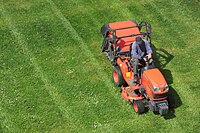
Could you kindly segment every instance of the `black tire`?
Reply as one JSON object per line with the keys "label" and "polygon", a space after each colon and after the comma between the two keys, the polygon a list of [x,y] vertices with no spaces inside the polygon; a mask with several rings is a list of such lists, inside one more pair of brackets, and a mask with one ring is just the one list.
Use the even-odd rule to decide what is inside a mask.
{"label": "black tire", "polygon": [[123,77],[122,73],[119,66],[115,66],[112,73],[112,77],[114,82],[116,86],[121,87],[123,84],[123,86],[127,86],[126,82]]}
{"label": "black tire", "polygon": [[167,96],[167,100],[169,105],[169,108],[176,108],[175,101],[175,99],[173,95],[172,94],[168,94]]}
{"label": "black tire", "polygon": [[137,100],[133,102],[133,106],[134,110],[136,113],[141,114],[145,112],[145,108],[144,104],[141,100]]}

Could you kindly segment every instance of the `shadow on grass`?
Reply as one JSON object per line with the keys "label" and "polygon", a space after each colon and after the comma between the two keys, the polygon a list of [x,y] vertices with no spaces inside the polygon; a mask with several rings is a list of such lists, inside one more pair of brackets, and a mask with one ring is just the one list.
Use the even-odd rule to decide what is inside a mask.
{"label": "shadow on grass", "polygon": [[161,71],[167,82],[170,88],[169,92],[170,98],[170,108],[168,114],[163,117],[166,119],[171,119],[175,117],[176,117],[175,114],[175,108],[180,107],[182,104],[182,102],[178,94],[175,90],[171,85],[172,83],[173,85],[173,77],[170,70],[166,69],[165,68],[168,63],[174,58],[174,56],[170,54],[165,50],[161,48],[157,49],[153,44],[151,46],[154,52],[153,57],[155,61],[155,66]]}
{"label": "shadow on grass", "polygon": [[169,94],[173,97],[169,97],[171,98],[171,102],[170,105],[171,103],[170,108],[168,114],[164,116],[164,120],[165,119],[168,120],[166,119],[171,119],[175,117],[176,117],[175,112],[175,108],[177,108],[181,106],[182,104],[182,102],[178,94],[172,86],[170,86]]}

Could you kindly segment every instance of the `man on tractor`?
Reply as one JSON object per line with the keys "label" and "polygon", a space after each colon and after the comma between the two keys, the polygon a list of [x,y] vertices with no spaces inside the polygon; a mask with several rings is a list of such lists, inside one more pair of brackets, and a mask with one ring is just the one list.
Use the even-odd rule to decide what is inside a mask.
{"label": "man on tractor", "polygon": [[149,62],[152,57],[152,50],[150,46],[150,45],[147,40],[143,39],[139,36],[137,36],[135,40],[136,41],[132,43],[131,48],[131,63],[133,66],[134,79],[134,83],[137,83],[138,77],[138,65],[139,63],[143,65],[145,65],[145,62]]}

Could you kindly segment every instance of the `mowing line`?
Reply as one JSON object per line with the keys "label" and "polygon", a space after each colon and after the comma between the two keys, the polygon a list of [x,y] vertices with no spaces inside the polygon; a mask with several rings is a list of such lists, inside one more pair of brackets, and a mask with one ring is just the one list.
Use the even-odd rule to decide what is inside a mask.
{"label": "mowing line", "polygon": [[[17,42],[23,51],[23,52],[30,60],[30,61],[39,77],[40,77],[45,86],[45,88],[48,92],[50,96],[63,114],[64,114],[63,116],[67,118],[70,118],[69,114],[69,110],[66,105],[66,101],[63,100],[61,96],[58,92],[56,87],[50,84],[47,77],[44,74],[41,67],[38,64],[35,57],[34,56],[31,52],[28,47],[28,43],[25,40],[23,34],[22,34],[19,32],[18,31],[12,23],[11,19],[5,9],[1,6],[0,10],[2,14],[3,18],[7,24],[10,31],[16,39]],[[72,119],[68,119],[66,120],[70,120]],[[70,124],[72,124],[71,122]]]}
{"label": "mowing line", "polygon": [[[85,44],[82,38],[81,38],[77,32],[73,27],[70,22],[62,13],[57,7],[52,0],[47,0],[47,1],[51,6],[52,10],[55,14],[62,22],[68,33],[69,32],[70,32],[72,37],[77,41],[78,41],[80,45],[79,45],[82,50],[86,52],[83,53],[87,53],[88,58],[90,58],[94,63],[95,64],[99,65],[100,64],[94,56],[94,55],[91,51],[86,43]],[[109,79],[105,72],[99,67],[97,67],[97,71],[96,71],[98,75],[104,79]],[[107,89],[108,87],[110,91],[111,89],[109,88],[113,88],[113,83],[109,80],[105,80],[104,82],[107,87]],[[113,92],[112,90],[111,95],[113,95],[116,100],[116,98],[117,94],[113,93]]]}

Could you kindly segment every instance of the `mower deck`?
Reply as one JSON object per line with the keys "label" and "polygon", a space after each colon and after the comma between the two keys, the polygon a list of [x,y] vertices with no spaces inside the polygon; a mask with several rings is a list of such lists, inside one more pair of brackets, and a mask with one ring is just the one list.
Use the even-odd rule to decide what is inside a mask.
{"label": "mower deck", "polygon": [[141,95],[138,95],[137,91],[136,93],[137,88],[132,88],[129,86],[127,87],[121,87],[122,89],[122,98],[125,100],[133,103],[133,100],[141,100],[145,98]]}

